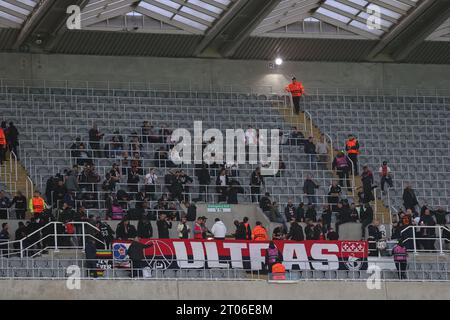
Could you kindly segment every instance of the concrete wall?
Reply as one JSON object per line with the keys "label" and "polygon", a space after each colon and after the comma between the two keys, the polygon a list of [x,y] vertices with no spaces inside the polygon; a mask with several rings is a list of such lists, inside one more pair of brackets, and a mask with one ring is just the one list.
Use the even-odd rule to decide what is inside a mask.
{"label": "concrete wall", "polygon": [[368,290],[365,282],[326,281],[309,281],[289,284],[269,283],[265,281],[136,281],[118,280],[82,281],[80,290],[67,290],[65,281],[57,280],[48,281],[42,280],[1,280],[0,299],[5,300],[38,299],[48,299],[67,300],[71,299],[106,300],[120,299],[149,300],[155,299],[174,300],[293,300],[337,299],[360,300],[374,299],[379,300],[415,299],[420,300],[450,299],[450,291],[446,282],[384,282],[380,290]]}
{"label": "concrete wall", "polygon": [[420,65],[373,63],[338,63],[316,62],[286,62],[277,70],[268,69],[268,61],[249,61],[231,60],[122,57],[28,54],[0,53],[0,78],[19,79],[72,80],[82,86],[82,81],[105,81],[165,83],[177,84],[181,87],[187,87],[190,83],[193,88],[209,88],[210,86],[225,87],[231,84],[241,86],[243,91],[247,91],[250,86],[262,90],[261,86],[269,86],[276,92],[282,90],[289,78],[293,74],[303,81],[307,87],[350,87],[371,89],[376,88],[431,88],[450,89],[450,65]]}

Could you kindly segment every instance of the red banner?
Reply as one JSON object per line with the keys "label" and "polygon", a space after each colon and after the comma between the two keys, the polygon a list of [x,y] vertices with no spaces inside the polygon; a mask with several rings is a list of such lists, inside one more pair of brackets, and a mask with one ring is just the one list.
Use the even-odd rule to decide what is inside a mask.
{"label": "red banner", "polygon": [[[146,263],[152,268],[165,269],[173,268],[180,269],[221,268],[232,268],[250,270],[263,270],[266,252],[270,242],[261,242],[238,240],[227,240],[223,241],[209,240],[152,239],[142,239],[140,242],[151,246],[145,250]],[[360,270],[367,269],[368,246],[366,241],[305,241],[301,242],[285,241],[273,241],[282,254],[283,258],[283,263],[287,270]],[[128,251],[131,241],[115,241],[113,245],[114,264],[126,266],[128,262]]]}

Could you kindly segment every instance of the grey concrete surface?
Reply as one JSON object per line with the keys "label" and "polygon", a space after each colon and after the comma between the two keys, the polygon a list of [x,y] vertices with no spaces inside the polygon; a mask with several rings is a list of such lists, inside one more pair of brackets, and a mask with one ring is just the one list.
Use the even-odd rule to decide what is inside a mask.
{"label": "grey concrete surface", "polygon": [[225,87],[231,84],[242,87],[242,91],[248,91],[248,87],[271,86],[273,90],[278,92],[283,89],[290,76],[294,74],[303,81],[306,87],[354,88],[407,88],[412,89],[435,88],[450,89],[450,65],[424,65],[380,63],[342,63],[320,62],[285,62],[279,69],[268,69],[268,61],[254,61],[203,59],[189,59],[97,56],[0,53],[0,78],[22,79],[71,80],[83,87],[83,81],[102,81],[170,83],[186,88],[190,83],[193,89],[208,89],[212,86]]}
{"label": "grey concrete surface", "polygon": [[380,290],[368,290],[365,282],[325,281],[309,281],[289,284],[271,283],[264,281],[175,281],[103,280],[82,281],[80,290],[69,290],[66,286],[66,281],[58,280],[49,281],[41,280],[5,280],[1,282],[0,299],[5,300],[40,299],[56,299],[60,300],[77,299],[102,300],[123,299],[146,300],[159,299],[182,300],[228,300],[232,299],[243,300],[278,300],[339,299],[364,300],[370,299],[381,300],[414,299],[450,299],[449,282],[384,282]]}

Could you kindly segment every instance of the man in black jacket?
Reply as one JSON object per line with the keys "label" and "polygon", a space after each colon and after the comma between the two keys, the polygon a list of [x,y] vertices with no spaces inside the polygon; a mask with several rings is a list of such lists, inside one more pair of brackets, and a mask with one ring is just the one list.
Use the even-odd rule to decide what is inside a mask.
{"label": "man in black jacket", "polygon": [[251,189],[251,195],[252,201],[253,203],[261,201],[260,200],[261,186],[264,186],[265,184],[263,176],[261,175],[261,171],[259,167],[257,167],[253,172],[251,175],[250,183]]}
{"label": "man in black jacket", "polygon": [[290,229],[288,234],[287,237],[288,240],[299,241],[303,241],[304,239],[304,235],[302,226],[294,219],[296,218],[292,218],[291,221]]}
{"label": "man in black jacket", "polygon": [[104,135],[105,134],[100,134],[100,133],[97,128],[97,125],[94,123],[92,128],[89,131],[89,141],[91,149],[94,151],[93,156],[97,158],[101,158],[103,153],[100,149],[100,142]]}
{"label": "man in black jacket", "polygon": [[158,236],[161,239],[168,239],[170,238],[169,233],[169,229],[173,228],[172,227],[172,223],[170,220],[169,222],[167,216],[165,213],[161,213],[157,222]]}
{"label": "man in black jacket", "polygon": [[145,249],[149,248],[153,245],[152,244],[148,245],[141,243],[140,242],[140,238],[136,237],[133,241],[128,249],[128,255],[132,263],[132,267],[133,273],[132,271],[131,277],[142,277],[142,269],[147,266],[148,266],[147,262],[145,260]]}
{"label": "man in black jacket", "polygon": [[304,145],[304,151],[309,157],[309,162],[310,170],[317,170],[316,148],[316,147],[314,143],[313,138],[314,137],[310,136]]}
{"label": "man in black jacket", "polygon": [[406,209],[410,209],[414,212],[416,212],[416,206],[418,205],[418,201],[414,191],[410,185],[408,184],[405,188],[403,194],[402,198],[403,198],[404,205]]}
{"label": "man in black jacket", "polygon": [[137,232],[135,227],[129,223],[128,217],[125,217],[117,226],[116,231],[116,235],[117,239],[122,240],[127,240],[135,238],[137,236]]}
{"label": "man in black jacket", "polygon": [[187,209],[187,212],[186,217],[187,221],[192,222],[196,220],[197,218],[197,208],[195,204],[195,203],[186,202],[185,205]]}
{"label": "man in black jacket", "polygon": [[227,202],[229,204],[238,204],[238,194],[241,193],[241,194],[244,193],[244,190],[238,181],[234,179],[230,179],[229,184],[229,186],[227,192],[228,197]]}
{"label": "man in black jacket", "polygon": [[199,196],[198,198],[200,202],[203,198],[204,195],[205,199],[206,201],[207,199],[207,187],[210,185],[211,181],[211,177],[208,169],[206,164],[204,163],[203,163],[201,168],[196,170],[196,174],[199,184]]}
{"label": "man in black jacket", "polygon": [[289,199],[284,211],[285,216],[286,220],[287,221],[291,221],[296,218],[296,209],[291,199]]}
{"label": "man in black jacket", "polygon": [[10,151],[14,152],[17,158],[18,161],[19,159],[19,157],[17,147],[19,144],[19,137],[18,139],[19,133],[17,127],[14,126],[13,122],[10,122],[7,131],[7,138]]}
{"label": "man in black jacket", "polygon": [[307,177],[305,181],[303,186],[303,190],[304,194],[306,194],[308,200],[308,204],[310,205],[314,205],[318,202],[317,201],[315,194],[317,188],[318,190],[319,186],[319,185],[313,181],[311,175],[307,175]]}
{"label": "man in black jacket", "polygon": [[145,216],[141,218],[138,224],[137,233],[139,238],[142,238],[147,239],[152,238],[153,234],[153,229],[151,223],[148,218],[149,217],[145,217]]}
{"label": "man in black jacket", "polygon": [[264,196],[260,199],[259,206],[262,210],[264,212],[269,212],[272,208],[272,202],[270,198],[270,193],[266,192]]}

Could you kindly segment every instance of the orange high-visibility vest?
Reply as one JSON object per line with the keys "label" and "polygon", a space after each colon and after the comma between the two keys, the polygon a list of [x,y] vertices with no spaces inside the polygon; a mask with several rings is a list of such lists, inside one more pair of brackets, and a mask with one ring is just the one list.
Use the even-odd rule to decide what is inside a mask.
{"label": "orange high-visibility vest", "polygon": [[0,146],[5,146],[7,144],[5,134],[3,129],[1,127],[0,130]]}
{"label": "orange high-visibility vest", "polygon": [[279,263],[277,263],[272,266],[272,273],[285,273],[286,271],[286,270],[283,264]]}
{"label": "orange high-visibility vest", "polygon": [[268,238],[266,230],[261,226],[257,226],[253,229],[252,234],[252,239],[256,241],[264,241],[268,240]]}
{"label": "orange high-visibility vest", "polygon": [[298,82],[294,83],[290,83],[287,87],[288,91],[292,94],[293,97],[299,97],[303,95],[304,88],[301,82]]}
{"label": "orange high-visibility vest", "polygon": [[32,202],[33,212],[36,213],[42,213],[44,210],[44,200],[40,197],[34,197],[32,198]]}
{"label": "orange high-visibility vest", "polygon": [[357,143],[357,139],[352,139],[354,140],[347,140],[346,145],[347,150],[348,154],[359,154],[359,150],[355,149],[351,149],[355,147],[356,147]]}

